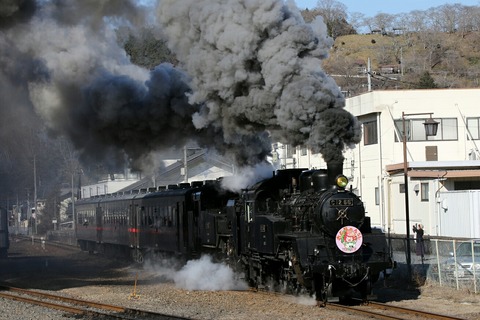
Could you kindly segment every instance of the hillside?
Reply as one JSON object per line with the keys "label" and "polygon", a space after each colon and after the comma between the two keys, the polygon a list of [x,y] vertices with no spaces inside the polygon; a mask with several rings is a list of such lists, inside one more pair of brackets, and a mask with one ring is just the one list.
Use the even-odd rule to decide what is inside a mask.
{"label": "hillside", "polygon": [[329,58],[324,61],[324,69],[333,76],[343,91],[347,91],[349,95],[355,95],[368,91],[366,74],[368,59],[370,59],[372,80],[372,89],[414,89],[419,87],[420,78],[427,72],[433,79],[437,88],[470,88],[479,86],[480,66],[480,32],[462,33],[420,32],[418,33],[381,35],[383,34],[351,35],[340,36],[336,39]]}

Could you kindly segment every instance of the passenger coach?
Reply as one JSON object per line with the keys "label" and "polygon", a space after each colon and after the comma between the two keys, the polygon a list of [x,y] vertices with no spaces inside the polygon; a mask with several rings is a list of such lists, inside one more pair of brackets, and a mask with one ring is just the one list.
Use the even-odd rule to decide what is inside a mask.
{"label": "passenger coach", "polygon": [[76,204],[77,222],[77,239],[81,249],[85,251],[117,254],[122,253],[131,255],[134,260],[141,263],[147,255],[157,253],[168,253],[183,256],[187,259],[198,255],[201,246],[204,253],[209,247],[216,252],[219,247],[225,247],[230,233],[226,220],[224,210],[226,201],[226,197],[219,194],[215,182],[191,184],[183,184],[154,192],[131,194],[119,194],[79,200]]}

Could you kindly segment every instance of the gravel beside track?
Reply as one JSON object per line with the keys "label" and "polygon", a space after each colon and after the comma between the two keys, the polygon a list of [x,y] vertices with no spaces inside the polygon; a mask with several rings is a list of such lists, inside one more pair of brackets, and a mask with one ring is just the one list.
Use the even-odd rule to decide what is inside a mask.
{"label": "gravel beside track", "polygon": [[[245,290],[225,290],[221,291],[199,290],[189,290],[178,287],[166,273],[146,267],[139,267],[126,262],[88,254],[75,249],[58,248],[47,243],[44,249],[40,244],[12,239],[9,259],[0,260],[0,282],[5,282],[12,286],[49,291],[54,294],[60,294],[76,298],[195,319],[249,320],[254,319],[338,319],[372,319],[364,317],[316,307],[313,298],[276,295]],[[419,289],[410,289],[400,288],[393,277],[383,287],[381,282],[375,292],[382,301],[386,300],[392,304],[432,311],[438,313],[454,315],[466,319],[480,319],[480,296],[462,292],[457,292],[425,285]],[[68,319],[64,313],[1,299],[0,304],[0,319]]]}
{"label": "gravel beside track", "polygon": [[63,320],[67,319],[64,312],[60,311],[53,310],[38,306],[32,305],[25,305],[24,303],[7,299],[0,298],[0,320],[10,320],[14,319],[23,320]]}

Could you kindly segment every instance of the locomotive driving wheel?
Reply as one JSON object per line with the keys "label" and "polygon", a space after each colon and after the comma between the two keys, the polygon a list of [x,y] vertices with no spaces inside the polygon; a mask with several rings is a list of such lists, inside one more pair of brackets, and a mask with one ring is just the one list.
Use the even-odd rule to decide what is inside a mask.
{"label": "locomotive driving wheel", "polygon": [[317,306],[321,307],[325,307],[327,303],[329,294],[331,290],[331,283],[327,281],[325,275],[316,275],[314,279],[314,285],[315,295],[317,303]]}

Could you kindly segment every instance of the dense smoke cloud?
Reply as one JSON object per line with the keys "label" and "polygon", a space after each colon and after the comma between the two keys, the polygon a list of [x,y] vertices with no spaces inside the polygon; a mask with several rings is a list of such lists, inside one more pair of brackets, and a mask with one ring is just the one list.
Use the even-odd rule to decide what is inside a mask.
{"label": "dense smoke cloud", "polygon": [[240,146],[238,137],[253,136],[265,130],[269,132],[273,140],[296,145],[305,145],[322,154],[326,161],[343,160],[342,152],[345,147],[352,146],[360,141],[360,127],[355,118],[344,110],[344,99],[337,85],[321,68],[321,59],[325,58],[332,43],[326,36],[325,26],[319,18],[310,25],[305,24],[298,10],[292,4],[285,6],[283,1],[273,0],[244,1],[232,0],[227,1],[205,0],[162,0],[158,11],[162,29],[168,38],[168,42],[192,80],[193,93],[189,102],[203,105],[202,110],[193,116],[196,128],[222,127],[224,141]]}
{"label": "dense smoke cloud", "polygon": [[26,113],[35,111],[52,133],[68,137],[79,151],[85,161],[108,161],[111,167],[120,167],[126,160],[137,168],[154,153],[167,147],[182,146],[193,139],[199,146],[212,149],[232,159],[243,167],[264,162],[270,152],[272,140],[298,145],[306,145],[322,153],[326,160],[341,159],[341,150],[359,141],[359,127],[354,117],[343,110],[344,99],[334,81],[323,72],[320,60],[326,57],[331,42],[325,35],[325,26],[320,20],[308,25],[304,23],[298,10],[280,0],[217,1],[211,0],[162,0],[158,6],[159,29],[163,32],[180,61],[179,67],[164,63],[149,71],[133,65],[117,40],[116,29],[124,25],[133,30],[152,21],[151,10],[132,0],[81,0],[49,1],[11,0],[0,3],[0,62],[0,80],[3,89],[23,94],[10,94],[11,99],[2,101],[2,115],[11,112],[21,103],[25,106]]}

